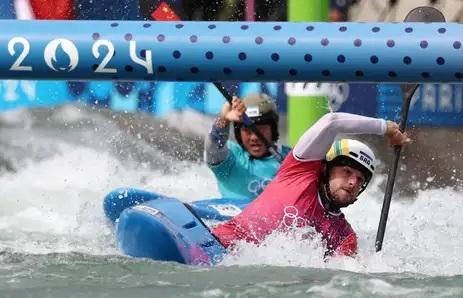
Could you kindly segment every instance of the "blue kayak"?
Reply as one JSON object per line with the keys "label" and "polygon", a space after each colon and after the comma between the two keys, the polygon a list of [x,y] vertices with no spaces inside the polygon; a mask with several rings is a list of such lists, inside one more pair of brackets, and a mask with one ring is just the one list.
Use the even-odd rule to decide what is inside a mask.
{"label": "blue kayak", "polygon": [[247,199],[227,199],[223,198],[202,200],[186,204],[177,199],[146,191],[132,188],[121,188],[111,192],[105,197],[103,206],[106,215],[115,225],[117,246],[125,254],[135,257],[141,257],[164,261],[174,261],[185,264],[198,265],[213,265],[220,261],[226,252],[224,248],[201,219],[221,221],[227,220],[238,214],[251,201]]}

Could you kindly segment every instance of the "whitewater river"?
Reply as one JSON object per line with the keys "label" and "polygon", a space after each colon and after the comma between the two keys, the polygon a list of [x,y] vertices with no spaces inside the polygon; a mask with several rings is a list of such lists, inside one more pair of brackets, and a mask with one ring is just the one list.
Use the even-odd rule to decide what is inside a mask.
{"label": "whitewater river", "polygon": [[463,239],[462,194],[446,189],[420,192],[416,200],[405,200],[394,196],[382,253],[374,253],[374,244],[383,195],[377,186],[384,177],[379,177],[354,206],[346,210],[346,216],[358,234],[360,251],[357,258],[339,258],[326,263],[322,261],[323,250],[317,241],[303,242],[280,235],[273,235],[259,248],[245,244],[241,245],[239,253],[229,256],[218,266],[211,268],[191,267],[178,264],[131,258],[121,255],[116,248],[112,227],[106,222],[102,208],[102,200],[105,194],[116,187],[127,186],[137,187],[178,197],[185,201],[218,196],[213,176],[204,165],[197,162],[176,160],[143,141],[139,135],[126,133],[111,121],[111,117],[67,106],[56,111],[40,112],[19,111],[0,116],[0,297],[300,297],[382,296],[386,297],[463,296]]}

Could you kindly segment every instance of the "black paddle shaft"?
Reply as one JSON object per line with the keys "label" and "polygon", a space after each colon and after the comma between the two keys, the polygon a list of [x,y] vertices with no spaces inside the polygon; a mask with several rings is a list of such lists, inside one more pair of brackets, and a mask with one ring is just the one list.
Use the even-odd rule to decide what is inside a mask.
{"label": "black paddle shaft", "polygon": [[[376,252],[380,251],[382,248],[382,244],[384,237],[385,230],[391,201],[394,184],[401,152],[401,146],[394,146],[394,151],[393,158],[391,164],[390,171],[388,172],[388,176],[385,193],[381,214],[377,235],[375,244]],[[403,132],[405,131],[411,99],[418,87],[417,83],[412,85],[407,85],[412,87],[406,95],[403,101],[401,113],[401,120],[399,126],[400,131]]]}
{"label": "black paddle shaft", "polygon": [[[376,240],[375,242],[376,252],[381,251],[387,222],[394,184],[398,166],[401,150],[401,146],[394,146],[394,153],[387,181],[384,199],[381,214]],[[405,22],[445,22],[445,17],[440,11],[432,7],[417,7],[409,12],[405,19]],[[406,127],[410,103],[413,96],[418,87],[418,84],[410,84],[402,86],[404,97],[401,114],[401,118],[399,126],[401,132],[404,132]]]}
{"label": "black paddle shaft", "polygon": [[[283,160],[282,156],[278,151],[276,146],[268,141],[263,135],[252,120],[245,114],[243,116],[243,124],[251,130],[264,145],[269,151],[276,159],[280,164]],[[212,82],[230,104],[231,106],[232,102],[232,96],[224,86],[219,82]]]}

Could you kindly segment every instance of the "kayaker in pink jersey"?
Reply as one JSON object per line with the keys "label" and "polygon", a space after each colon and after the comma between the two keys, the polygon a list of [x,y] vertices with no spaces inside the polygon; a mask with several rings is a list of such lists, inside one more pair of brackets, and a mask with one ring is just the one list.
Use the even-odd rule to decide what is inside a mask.
{"label": "kayaker in pink jersey", "polygon": [[402,145],[410,141],[405,132],[401,133],[398,126],[395,122],[345,113],[329,113],[324,116],[303,134],[294,148],[285,159],[275,177],[261,194],[238,215],[229,221],[219,225],[212,232],[225,247],[230,248],[240,239],[259,244],[275,230],[285,231],[310,225],[320,234],[326,243],[327,255],[354,255],[357,250],[357,236],[340,210],[354,203],[359,195],[367,186],[375,170],[375,156],[371,149],[363,143],[352,139],[335,139],[340,134],[372,134],[385,135],[391,145]]}

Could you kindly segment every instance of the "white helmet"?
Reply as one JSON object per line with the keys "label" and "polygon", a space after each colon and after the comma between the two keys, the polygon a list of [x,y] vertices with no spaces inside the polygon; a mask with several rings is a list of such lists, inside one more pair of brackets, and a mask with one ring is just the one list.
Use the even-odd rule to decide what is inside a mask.
{"label": "white helmet", "polygon": [[325,159],[329,169],[337,165],[345,165],[350,166],[359,170],[362,172],[365,178],[365,182],[359,192],[359,194],[364,191],[375,171],[375,164],[376,162],[374,153],[367,145],[359,141],[351,139],[340,139],[335,141],[326,155]]}

